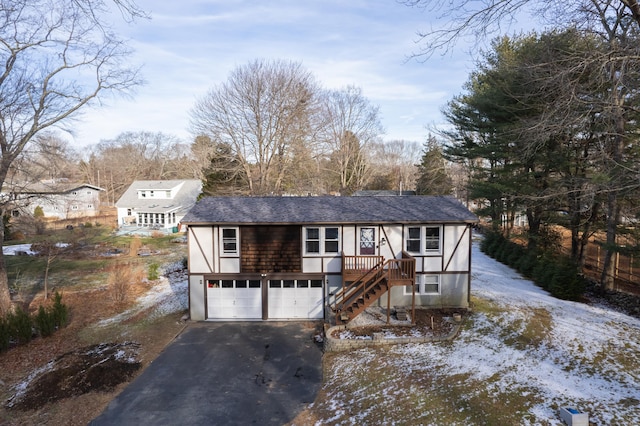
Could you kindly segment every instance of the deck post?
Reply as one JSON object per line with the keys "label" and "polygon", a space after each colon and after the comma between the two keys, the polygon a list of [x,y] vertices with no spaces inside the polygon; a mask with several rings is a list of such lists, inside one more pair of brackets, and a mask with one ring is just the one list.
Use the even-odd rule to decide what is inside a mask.
{"label": "deck post", "polygon": [[387,325],[391,324],[390,323],[390,294],[392,286],[391,285],[389,278],[387,278],[387,292],[388,296],[387,305]]}

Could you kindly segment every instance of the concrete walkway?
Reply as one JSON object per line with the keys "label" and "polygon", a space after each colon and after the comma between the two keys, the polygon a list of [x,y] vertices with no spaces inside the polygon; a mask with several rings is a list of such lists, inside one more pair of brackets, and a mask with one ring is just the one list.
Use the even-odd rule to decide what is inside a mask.
{"label": "concrete walkway", "polygon": [[118,397],[111,402],[104,412],[89,424],[96,426],[106,425],[281,425],[290,421],[314,399],[321,385],[322,377],[321,362],[322,350],[313,340],[315,323],[281,322],[244,322],[240,323],[195,323],[190,325]]}

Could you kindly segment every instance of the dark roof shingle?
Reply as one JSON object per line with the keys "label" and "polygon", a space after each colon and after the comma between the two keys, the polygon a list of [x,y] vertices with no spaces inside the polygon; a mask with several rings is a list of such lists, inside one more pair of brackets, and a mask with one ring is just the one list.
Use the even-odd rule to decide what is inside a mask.
{"label": "dark roof shingle", "polygon": [[232,225],[250,224],[323,224],[396,223],[474,223],[479,220],[455,198],[447,196],[414,196],[336,197],[324,196],[322,197],[206,197],[199,201],[181,221],[186,224],[207,224],[220,223]]}

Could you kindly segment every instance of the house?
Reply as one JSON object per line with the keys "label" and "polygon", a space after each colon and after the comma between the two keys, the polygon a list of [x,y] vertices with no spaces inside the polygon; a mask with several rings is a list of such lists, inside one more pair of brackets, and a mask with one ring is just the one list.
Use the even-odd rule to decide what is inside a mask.
{"label": "house", "polygon": [[141,180],[133,182],[116,203],[118,222],[119,227],[128,226],[145,227],[163,230],[177,230],[181,220],[188,210],[193,207],[201,191],[202,185],[201,180]]}
{"label": "house", "polygon": [[468,308],[470,295],[471,227],[478,219],[453,197],[437,196],[420,196],[328,197],[208,197],[201,199],[181,221],[188,227],[189,307],[191,320],[323,319],[328,308],[335,312],[338,321],[348,322],[373,303],[387,307],[415,305],[433,307]]}
{"label": "house", "polygon": [[85,183],[71,183],[67,181],[50,180],[27,185],[18,189],[12,189],[12,197],[17,207],[12,214],[18,217],[22,212],[32,215],[37,207],[41,208],[45,218],[68,219],[97,216],[100,209],[100,203],[99,194],[105,189]]}

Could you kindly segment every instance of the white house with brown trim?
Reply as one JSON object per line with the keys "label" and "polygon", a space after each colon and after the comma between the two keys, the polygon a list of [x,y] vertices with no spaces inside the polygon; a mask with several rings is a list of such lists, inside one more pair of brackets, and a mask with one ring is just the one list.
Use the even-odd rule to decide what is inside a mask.
{"label": "white house with brown trim", "polygon": [[181,221],[188,227],[189,307],[191,320],[247,320],[322,319],[327,309],[333,310],[340,321],[348,322],[373,303],[382,306],[421,306],[455,308],[467,308],[469,304],[471,275],[471,228],[479,219],[452,197],[430,196],[361,196],[357,197],[207,197],[199,201]]}

